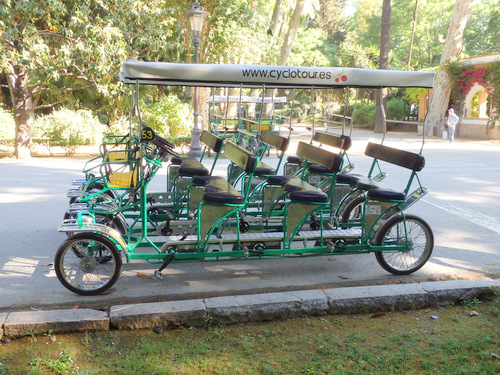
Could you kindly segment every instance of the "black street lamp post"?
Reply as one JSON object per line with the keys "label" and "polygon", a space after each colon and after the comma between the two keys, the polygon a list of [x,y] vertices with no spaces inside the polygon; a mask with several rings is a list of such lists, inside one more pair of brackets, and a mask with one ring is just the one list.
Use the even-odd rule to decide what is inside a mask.
{"label": "black street lamp post", "polygon": [[[201,42],[200,37],[202,32],[204,20],[207,14],[204,9],[198,1],[195,1],[191,9],[186,12],[189,19],[192,33],[193,43],[195,50],[194,61],[197,65],[199,62],[199,50]],[[194,87],[193,113],[194,119],[194,125],[191,134],[191,143],[190,150],[188,155],[192,157],[197,157],[201,156],[201,146],[200,141],[201,129],[199,125],[198,98],[198,88]]]}

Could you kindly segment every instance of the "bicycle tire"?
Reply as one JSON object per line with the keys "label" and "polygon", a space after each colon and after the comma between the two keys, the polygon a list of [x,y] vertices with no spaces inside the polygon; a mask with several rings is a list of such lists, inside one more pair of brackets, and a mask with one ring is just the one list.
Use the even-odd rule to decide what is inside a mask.
{"label": "bicycle tire", "polygon": [[[81,295],[97,295],[103,293],[114,285],[120,276],[122,261],[120,254],[115,244],[105,236],[95,233],[77,233],[64,241],[56,252],[54,263],[55,272],[58,279],[68,290]],[[86,254],[82,257],[82,249],[85,249]]]}
{"label": "bicycle tire", "polygon": [[414,215],[399,215],[392,218],[381,227],[377,233],[375,242],[377,246],[381,246],[385,244],[401,244],[408,239],[411,248],[406,251],[379,251],[375,252],[376,259],[383,269],[391,273],[397,275],[407,275],[412,273],[423,267],[431,256],[434,244],[434,239],[432,231],[429,225],[422,219]]}

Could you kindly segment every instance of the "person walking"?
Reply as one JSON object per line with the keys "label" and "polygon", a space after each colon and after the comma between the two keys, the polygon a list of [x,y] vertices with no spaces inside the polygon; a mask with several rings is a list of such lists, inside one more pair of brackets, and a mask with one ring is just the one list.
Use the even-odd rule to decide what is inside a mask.
{"label": "person walking", "polygon": [[459,118],[455,113],[453,108],[448,109],[448,120],[447,118],[448,134],[449,141],[450,143],[454,142],[454,136],[455,128],[459,120]]}

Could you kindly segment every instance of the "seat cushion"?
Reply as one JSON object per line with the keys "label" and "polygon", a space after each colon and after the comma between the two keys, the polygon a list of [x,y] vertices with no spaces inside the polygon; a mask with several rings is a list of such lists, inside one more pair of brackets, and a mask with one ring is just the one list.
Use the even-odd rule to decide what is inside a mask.
{"label": "seat cushion", "polygon": [[328,195],[320,190],[297,177],[293,177],[288,180],[283,186],[284,190],[289,193],[290,199],[294,201],[299,201],[309,203],[324,203],[328,202]]}
{"label": "seat cushion", "polygon": [[276,171],[275,169],[260,161],[258,161],[257,166],[254,172],[254,175],[259,176],[266,176],[273,175],[277,172]]}
{"label": "seat cushion", "polygon": [[[360,178],[356,184],[356,188],[366,191],[375,190],[381,189],[381,188],[378,182],[374,180],[367,178]],[[391,190],[389,189],[385,189],[389,191]]]}
{"label": "seat cushion", "polygon": [[274,175],[272,176],[268,176],[267,179],[268,184],[273,185],[278,185],[282,186],[287,183],[290,179],[297,178],[294,176],[278,175]]}
{"label": "seat cushion", "polygon": [[207,178],[203,177],[196,179],[200,182],[205,182],[204,187],[205,185],[204,191],[203,200],[216,203],[227,204],[243,204],[243,196],[229,183],[223,178],[219,176],[212,176]]}
{"label": "seat cushion", "polygon": [[290,199],[294,201],[299,201],[309,203],[324,203],[328,202],[328,195],[325,193],[317,189],[312,190],[302,190],[294,191],[290,193]]}
{"label": "seat cushion", "polygon": [[335,180],[339,183],[349,184],[350,185],[355,186],[358,181],[362,178],[362,176],[357,174],[350,174],[344,173],[346,174],[338,174],[337,176],[337,180]]}
{"label": "seat cushion", "polygon": [[178,175],[190,177],[195,176],[209,176],[209,171],[198,159],[194,158],[186,158],[180,165],[178,171]]}
{"label": "seat cushion", "polygon": [[391,190],[385,190],[379,189],[377,190],[372,190],[368,191],[367,195],[368,199],[381,200],[405,201],[406,197],[404,193]]}
{"label": "seat cushion", "polygon": [[170,162],[174,165],[178,165],[182,164],[182,163],[184,160],[182,158],[178,157],[173,156],[175,157],[171,157]]}
{"label": "seat cushion", "polygon": [[302,159],[298,156],[294,155],[291,155],[287,157],[287,162],[291,163],[300,164],[302,163]]}

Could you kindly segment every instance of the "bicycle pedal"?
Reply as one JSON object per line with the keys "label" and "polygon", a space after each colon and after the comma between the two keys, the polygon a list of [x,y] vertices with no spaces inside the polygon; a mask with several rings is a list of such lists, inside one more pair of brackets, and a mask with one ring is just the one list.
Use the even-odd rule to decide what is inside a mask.
{"label": "bicycle pedal", "polygon": [[162,273],[160,271],[156,270],[154,271],[154,275],[157,279],[162,280],[164,279]]}

